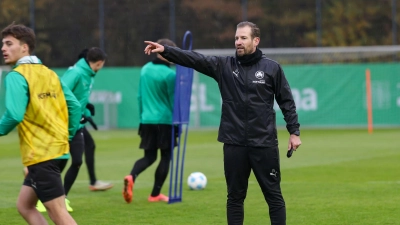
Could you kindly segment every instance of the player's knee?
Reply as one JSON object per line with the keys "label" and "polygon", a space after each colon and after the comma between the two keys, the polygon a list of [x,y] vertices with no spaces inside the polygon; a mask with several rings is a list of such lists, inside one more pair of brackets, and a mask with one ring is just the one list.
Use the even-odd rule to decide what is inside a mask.
{"label": "player's knee", "polygon": [[82,164],[83,163],[82,159],[77,159],[79,160],[73,160],[71,164],[71,167],[78,167],[79,168]]}
{"label": "player's knee", "polygon": [[228,201],[239,203],[243,203],[246,197],[247,193],[246,191],[228,191]]}
{"label": "player's knee", "polygon": [[30,210],[34,210],[35,208],[35,206],[30,206],[23,203],[19,201],[18,200],[16,206],[19,213],[19,214],[23,216],[28,214]]}
{"label": "player's knee", "polygon": [[162,159],[166,159],[170,160],[171,154],[171,150],[169,149],[162,149],[161,152],[161,157]]}
{"label": "player's knee", "polygon": [[168,156],[164,156],[166,157],[161,157],[160,164],[163,163],[165,165],[169,166],[170,162],[170,157]]}
{"label": "player's knee", "polygon": [[17,210],[20,215],[24,215],[25,208],[18,202],[16,204]]}

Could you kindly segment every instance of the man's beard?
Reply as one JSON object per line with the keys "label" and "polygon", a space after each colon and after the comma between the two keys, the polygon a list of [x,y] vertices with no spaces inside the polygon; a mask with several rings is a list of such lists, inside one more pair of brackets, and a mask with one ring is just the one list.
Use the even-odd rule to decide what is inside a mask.
{"label": "man's beard", "polygon": [[246,49],[248,48],[240,48],[239,50],[242,50],[240,54],[238,51],[238,50],[237,48],[236,51],[237,55],[241,57],[245,55],[250,55],[252,53],[251,50]]}
{"label": "man's beard", "polygon": [[[246,54],[246,50],[243,48],[239,49],[236,49],[236,52],[238,56],[242,56]],[[242,50],[240,52],[240,54],[238,50]]]}

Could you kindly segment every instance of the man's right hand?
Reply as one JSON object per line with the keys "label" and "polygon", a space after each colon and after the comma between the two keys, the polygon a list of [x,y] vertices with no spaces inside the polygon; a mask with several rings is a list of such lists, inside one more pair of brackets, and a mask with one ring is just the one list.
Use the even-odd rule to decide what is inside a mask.
{"label": "man's right hand", "polygon": [[288,146],[288,150],[294,149],[292,150],[296,151],[299,148],[302,143],[299,136],[295,135],[296,134],[291,134],[289,138]]}
{"label": "man's right hand", "polygon": [[164,52],[164,46],[159,44],[155,42],[148,41],[144,41],[147,45],[144,51],[146,53],[144,54],[150,55],[152,53],[160,53]]}

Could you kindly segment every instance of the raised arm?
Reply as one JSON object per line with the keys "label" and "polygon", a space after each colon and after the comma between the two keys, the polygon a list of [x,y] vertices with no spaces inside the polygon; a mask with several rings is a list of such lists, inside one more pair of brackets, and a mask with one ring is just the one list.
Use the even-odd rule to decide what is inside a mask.
{"label": "raised arm", "polygon": [[225,57],[207,56],[201,54],[194,51],[183,50],[179,48],[175,47],[168,46],[164,46],[154,42],[148,41],[144,41],[147,45],[144,52],[149,55],[152,53],[157,53],[169,61],[186,67],[191,68],[201,73],[211,77],[217,80],[219,79],[219,69]]}
{"label": "raised arm", "polygon": [[155,42],[147,41],[143,42],[147,44],[147,45],[144,50],[145,54],[150,55],[152,53],[160,53],[164,52],[164,46],[159,44]]}

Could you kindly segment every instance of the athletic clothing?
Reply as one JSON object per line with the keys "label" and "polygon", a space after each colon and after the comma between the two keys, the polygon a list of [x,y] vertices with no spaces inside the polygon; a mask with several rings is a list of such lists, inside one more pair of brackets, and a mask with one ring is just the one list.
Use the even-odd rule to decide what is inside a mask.
{"label": "athletic clothing", "polygon": [[69,144],[70,146],[71,164],[65,175],[64,180],[64,187],[65,195],[69,195],[68,194],[78,175],[80,168],[82,164],[82,157],[85,150],[84,146],[84,140],[83,131],[82,133],[83,128],[77,131],[76,134]]}
{"label": "athletic clothing", "polygon": [[[96,74],[91,68],[88,63],[84,58],[80,58],[76,64],[68,69],[61,78],[71,90],[81,104],[81,117],[88,117],[90,113],[87,108],[88,103],[94,81],[94,77]],[[85,151],[85,139],[84,134],[85,124],[80,124],[80,129],[70,143],[70,150],[72,161],[71,165],[66,173],[64,179],[64,183],[65,193],[68,194],[75,180],[78,175],[80,168],[82,164],[82,156]],[[94,162],[94,149],[89,149],[85,154],[85,158],[92,158],[92,163],[87,164],[89,174],[93,174],[90,177],[90,183],[93,184],[97,181],[92,181],[95,179]],[[89,134],[86,129],[85,134]],[[94,141],[93,146],[94,148]]]}
{"label": "athletic clothing", "polygon": [[244,209],[243,203],[246,197],[248,185],[248,180],[252,169],[263,193],[265,199],[269,206],[269,212],[272,225],[284,225],[286,220],[285,203],[281,191],[280,183],[281,179],[279,160],[279,152],[278,147],[266,147],[262,148],[224,144],[223,148],[224,156],[224,168],[228,192],[227,209],[227,218],[229,222],[229,225],[238,224],[243,225]]}
{"label": "athletic clothing", "polygon": [[[5,99],[5,103],[6,110],[1,119],[0,120],[0,136],[6,135],[11,131],[23,120],[28,104],[30,100],[29,91],[30,89],[28,85],[27,81],[21,74],[17,72],[12,70],[6,76],[4,81],[6,92]],[[72,139],[79,126],[79,121],[81,117],[80,109],[80,105],[77,101],[75,97],[70,90],[64,83],[63,81],[60,81],[62,89],[68,108],[68,123],[69,139]],[[27,57],[24,57],[19,60],[14,68],[21,64],[25,64],[29,63],[41,65],[41,61],[35,56],[31,56]]]}
{"label": "athletic clothing", "polygon": [[68,162],[69,157],[70,159],[70,154],[68,154],[68,158],[58,158],[54,159],[57,160],[61,163],[59,163],[60,173],[62,173]]}
{"label": "athletic clothing", "polygon": [[85,156],[85,161],[87,168],[88,173],[90,181],[90,185],[94,185],[97,180],[95,173],[94,163],[95,163],[94,155],[95,153],[95,143],[92,136],[91,135],[88,131],[86,127],[85,126],[82,130],[84,139],[84,144],[85,148],[84,152]]}
{"label": "athletic clothing", "polygon": [[46,202],[64,195],[64,191],[60,173],[60,160],[56,160],[55,158],[61,157],[67,153],[69,148],[68,143],[69,136],[73,136],[78,128],[80,117],[80,104],[68,88],[66,88],[55,73],[41,64],[40,60],[35,56],[27,56],[18,60],[17,64],[13,67],[13,71],[8,74],[5,79],[6,93],[6,111],[0,121],[0,136],[5,135],[18,125],[21,153],[23,164],[28,168],[28,174],[24,181],[23,185],[31,187],[42,202]]}
{"label": "athletic clothing", "polygon": [[[23,164],[27,166],[53,159],[62,156],[68,152],[68,136],[74,134],[78,128],[80,116],[79,110],[80,104],[66,86],[62,83],[54,72],[41,64],[40,60],[35,56],[27,56],[20,59],[5,79],[6,93],[6,111],[0,121],[0,136],[5,135],[18,125],[18,129],[20,138],[20,147]],[[41,85],[45,79],[47,85]]]}
{"label": "athletic clothing", "polygon": [[64,183],[64,187],[66,195],[68,194],[79,172],[79,170],[83,162],[82,159],[83,153],[85,156],[85,161],[87,168],[90,180],[90,185],[94,185],[97,180],[95,175],[94,162],[94,157],[95,145],[94,141],[92,137],[86,128],[84,127],[78,131],[76,135],[71,141],[70,144],[70,153],[72,161],[70,167],[66,173],[64,178],[65,182]]}
{"label": "athletic clothing", "polygon": [[182,50],[175,47],[165,46],[164,52],[160,53],[163,57],[170,61],[186,67],[192,68],[214,79],[218,84],[222,100],[222,111],[218,137],[218,141],[225,143],[236,145],[258,147],[270,147],[278,145],[275,110],[273,109],[275,99],[284,115],[287,129],[290,134],[300,135],[298,117],[295,104],[289,84],[280,65],[276,62],[267,58],[258,48],[253,54],[244,56],[240,59],[232,56],[223,57],[213,56],[206,56],[192,51]]}
{"label": "athletic clothing", "polygon": [[[143,67],[141,71],[138,96],[140,119],[139,134],[141,138],[140,148],[145,149],[144,153],[144,157],[136,161],[131,172],[132,177],[134,182],[138,175],[150,166],[156,161],[158,149],[161,151],[161,158],[158,166],[155,172],[155,179],[151,195],[152,197],[159,196],[162,187],[167,177],[169,170],[169,165],[171,156],[172,120],[176,73],[168,67],[171,65],[167,62],[157,58]],[[176,147],[176,139],[174,144]]]}
{"label": "athletic clothing", "polygon": [[[141,124],[139,128],[139,134],[141,138],[140,146],[138,146],[142,149],[167,149],[171,148],[172,129],[172,125],[158,124]],[[175,139],[174,146],[176,146],[177,141],[176,141],[178,129],[176,126],[175,131]]]}
{"label": "athletic clothing", "polygon": [[23,185],[31,187],[35,192],[39,200],[44,203],[46,202],[64,195],[64,190],[62,185],[62,181],[60,173],[60,166],[61,160],[55,159],[28,166],[28,174],[24,180]]}
{"label": "athletic clothing", "polygon": [[[71,67],[65,72],[61,78],[66,85],[70,89],[81,104],[81,115],[85,115],[86,107],[88,103],[94,81],[94,77],[96,74],[91,68],[84,58],[82,58],[72,67]],[[79,128],[83,128],[84,124],[81,124]]]}
{"label": "athletic clothing", "polygon": [[[151,194],[154,197],[159,195],[162,187],[167,177],[169,170],[171,154],[171,148],[165,149],[160,149],[161,154],[161,158],[158,166],[155,172],[155,178],[153,188]],[[131,174],[134,182],[139,175],[139,174],[152,165],[156,161],[157,157],[158,149],[157,148],[153,149],[146,149],[144,152],[144,157],[136,161],[130,174]]]}
{"label": "athletic clothing", "polygon": [[138,92],[138,101],[139,107],[140,123],[145,124],[172,124],[172,113],[174,101],[175,80],[176,76],[175,71],[169,68],[169,64],[167,62],[157,59],[146,64],[141,70],[139,87]]}
{"label": "athletic clothing", "polygon": [[[68,153],[68,115],[65,97],[62,93],[61,85],[58,76],[52,71],[40,64],[21,64],[13,69],[25,78],[29,87],[29,102],[26,108],[23,121],[18,125],[18,129],[20,140],[21,152],[24,157],[22,163],[26,166],[49,160],[63,155]],[[46,82],[42,81],[47,78]]]}
{"label": "athletic clothing", "polygon": [[286,215],[285,204],[280,189],[280,174],[275,111],[273,107],[275,99],[284,115],[287,129],[290,134],[300,135],[297,111],[289,84],[280,65],[276,62],[268,58],[257,48],[254,53],[242,56],[229,57],[206,56],[194,51],[187,51],[174,47],[164,46],[164,51],[160,54],[169,61],[194,69],[214,79],[218,84],[222,99],[222,111],[218,137],[218,141],[224,143],[224,162],[225,176],[228,188],[227,209],[227,219],[229,225],[242,224],[244,215],[243,208],[244,200],[246,196],[248,179],[252,169],[256,177],[270,210],[271,225],[286,225]]}

